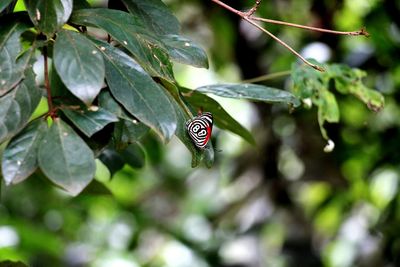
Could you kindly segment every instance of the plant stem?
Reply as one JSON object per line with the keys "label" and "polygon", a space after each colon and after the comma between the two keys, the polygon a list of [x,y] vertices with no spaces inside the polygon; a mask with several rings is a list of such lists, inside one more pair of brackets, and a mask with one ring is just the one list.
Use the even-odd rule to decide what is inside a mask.
{"label": "plant stem", "polygon": [[48,110],[48,117],[49,115],[52,119],[56,117],[55,110],[54,110],[52,98],[50,85],[48,71],[48,59],[47,46],[45,46],[43,47],[44,65],[44,72],[45,86],[47,94]]}
{"label": "plant stem", "polygon": [[292,53],[295,55],[306,64],[319,71],[323,72],[324,70],[323,68],[310,62],[307,60],[296,51],[283,41],[270,32],[259,25],[253,21],[246,15],[248,14],[235,9],[224,3],[219,0],[212,0],[213,2],[230,11],[238,15],[244,20],[251,24],[260,30],[268,35],[279,43],[286,48]]}
{"label": "plant stem", "polygon": [[260,82],[277,78],[285,76],[290,75],[291,71],[289,70],[285,70],[287,71],[283,71],[267,74],[253,78],[240,81],[242,82],[240,83],[255,83]]}
{"label": "plant stem", "polygon": [[247,17],[243,17],[244,21],[245,20],[265,33],[275,40],[290,51],[292,53],[295,55],[306,64],[315,69],[322,72],[325,71],[323,68],[310,62],[302,56],[296,51],[291,47],[279,38],[270,32],[248,18]]}
{"label": "plant stem", "polygon": [[357,31],[350,31],[352,32],[344,31],[338,31],[326,29],[315,27],[298,24],[281,21],[269,19],[258,17],[249,17],[251,20],[260,21],[273,24],[283,25],[298,28],[314,31],[322,32],[341,35],[349,35],[354,36],[363,35],[367,37],[369,36],[369,33],[363,28]]}
{"label": "plant stem", "polygon": [[261,3],[261,0],[256,0],[256,1],[254,5],[246,14],[247,17],[251,17],[256,11]]}

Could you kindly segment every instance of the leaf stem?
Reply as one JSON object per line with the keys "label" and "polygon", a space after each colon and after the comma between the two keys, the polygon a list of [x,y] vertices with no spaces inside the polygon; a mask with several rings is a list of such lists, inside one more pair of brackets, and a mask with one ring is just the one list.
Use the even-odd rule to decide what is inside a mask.
{"label": "leaf stem", "polygon": [[45,86],[47,94],[48,110],[48,116],[50,116],[53,120],[56,116],[55,109],[54,109],[52,97],[51,93],[51,89],[49,80],[48,67],[48,55],[47,46],[46,44],[43,48],[44,64],[44,72]]}
{"label": "leaf stem", "polygon": [[277,78],[289,75],[291,74],[291,71],[289,70],[285,70],[287,71],[283,71],[267,74],[249,79],[243,80],[242,79],[241,83],[255,83],[260,82]]}

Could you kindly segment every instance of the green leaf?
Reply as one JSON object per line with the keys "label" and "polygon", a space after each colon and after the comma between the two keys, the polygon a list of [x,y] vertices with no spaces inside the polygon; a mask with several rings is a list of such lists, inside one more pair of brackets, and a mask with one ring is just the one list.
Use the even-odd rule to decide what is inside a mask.
{"label": "green leaf", "polygon": [[47,128],[47,123],[43,120],[37,120],[32,122],[10,141],[3,153],[2,164],[2,172],[5,182],[7,185],[19,183],[29,177],[36,169],[38,165],[37,160],[37,153],[40,142]]}
{"label": "green leaf", "polygon": [[96,9],[84,9],[74,12],[71,21],[76,24],[101,28],[107,32],[130,52],[141,66],[152,76],[159,77],[170,81],[174,81],[172,66],[167,52],[164,47],[163,43],[160,42],[158,37],[152,34],[144,27],[138,18],[128,13],[116,10],[98,8]]}
{"label": "green leaf", "polygon": [[214,123],[221,129],[228,130],[240,136],[245,140],[251,144],[255,145],[255,141],[251,133],[233,118],[226,112],[218,102],[211,98],[206,95],[200,93],[196,91],[190,91],[192,90],[181,88],[185,93],[185,99],[192,105],[197,109],[202,108],[206,111],[213,113]]}
{"label": "green leaf", "polygon": [[97,132],[104,128],[107,124],[118,121],[118,119],[115,115],[104,109],[99,108],[95,111],[87,109],[83,110],[74,110],[63,108],[62,110],[65,115],[70,119],[73,124],[87,136],[90,137]]}
{"label": "green leaf", "polygon": [[146,72],[132,59],[120,50],[105,43],[101,42],[103,49],[101,49],[105,59],[106,67],[106,79],[112,93],[119,103],[123,105],[126,110],[136,118],[154,130],[159,136],[165,140],[169,140],[174,133],[176,128],[176,119],[174,109],[164,90],[158,86]]}
{"label": "green leaf", "polygon": [[86,9],[91,8],[90,4],[85,0],[77,0],[77,1],[75,0],[73,4],[73,12],[79,9]]}
{"label": "green leaf", "polygon": [[127,120],[131,121],[135,120],[136,123],[137,121],[138,120],[131,115],[130,115],[128,111],[117,102],[108,90],[102,90],[99,96],[98,100],[99,102],[99,106],[107,110],[118,117]]}
{"label": "green leaf", "polygon": [[14,135],[25,126],[41,99],[41,92],[35,83],[35,78],[32,70],[26,71],[26,77],[19,85],[6,95],[0,98],[0,143]]}
{"label": "green leaf", "polygon": [[45,136],[42,140],[39,146],[38,159],[40,168],[49,179],[72,195],[75,196],[81,192],[93,179],[95,172],[95,162],[93,153],[87,145],[73,130],[73,129],[64,122],[59,119],[55,119],[51,127],[47,132]]}
{"label": "green leaf", "polygon": [[177,118],[177,128],[175,134],[180,140],[188,149],[192,155],[192,160],[191,164],[192,168],[197,167],[203,161],[207,167],[211,167],[214,161],[214,153],[213,146],[210,140],[204,149],[198,149],[194,144],[192,140],[189,136],[187,132],[186,126],[186,122],[191,119],[192,119],[193,115],[189,115],[185,110],[189,110],[185,104],[181,99],[175,100],[172,94],[167,94],[173,104]]}
{"label": "green leaf", "polygon": [[209,67],[207,55],[203,49],[195,43],[188,39],[182,36],[178,35],[165,35],[161,37],[164,44],[172,60],[177,62],[202,68],[207,68]]}
{"label": "green leaf", "polygon": [[6,7],[7,9],[7,6],[14,0],[2,0],[0,3],[0,12],[2,12]]}
{"label": "green leaf", "polygon": [[109,91],[103,90],[99,96],[99,106],[107,110],[115,115],[119,118],[121,118],[121,120],[115,124],[113,135],[116,148],[120,150],[125,148],[129,144],[131,144],[139,141],[143,136],[149,132],[150,128],[138,120],[127,112],[112,96]]}
{"label": "green leaf", "polygon": [[[302,99],[310,98],[317,93],[320,88],[324,87],[327,81],[320,72],[307,66],[302,66],[304,65],[299,66],[298,64],[293,64],[292,67],[291,76],[293,83],[292,92],[298,97]],[[327,68],[324,65],[323,68]]]}
{"label": "green leaf", "polygon": [[142,147],[139,144],[135,143],[130,145],[127,148],[120,152],[120,154],[126,163],[132,167],[138,169],[143,168],[145,164],[145,154]]}
{"label": "green leaf", "polygon": [[31,20],[38,29],[49,37],[50,37],[67,22],[72,12],[73,0],[24,0],[25,5],[30,16]]}
{"label": "green leaf", "polygon": [[376,112],[380,110],[384,107],[384,99],[383,95],[379,92],[375,90],[370,89],[362,83],[362,79],[366,76],[366,72],[359,69],[353,68],[353,69],[345,65],[337,64],[332,64],[328,70],[330,75],[334,78],[335,82],[335,86],[338,91],[344,94],[351,94],[353,95],[366,104],[368,108]]}
{"label": "green leaf", "polygon": [[140,122],[136,120],[127,120],[123,119],[116,123],[114,129],[113,135],[116,149],[121,150],[126,148],[130,144],[140,141],[149,131],[149,127]]}
{"label": "green leaf", "polygon": [[109,171],[111,177],[118,171],[122,169],[125,163],[123,159],[120,154],[115,151],[115,150],[109,148],[104,150],[103,151],[98,158],[105,164]]}
{"label": "green leaf", "polygon": [[85,103],[89,105],[99,93],[104,81],[105,69],[103,59],[96,47],[83,34],[71,31],[63,30],[57,34],[57,38],[54,47],[54,65],[62,81],[71,92]]}
{"label": "green leaf", "polygon": [[122,0],[129,11],[131,13],[136,17],[140,18],[143,24],[150,30],[154,33],[159,35],[168,34],[178,34],[180,31],[180,26],[179,22],[175,16],[171,12],[165,4],[160,0]]}
{"label": "green leaf", "polygon": [[246,99],[256,101],[261,101],[269,103],[286,103],[296,107],[300,105],[299,99],[289,92],[273,88],[260,85],[252,84],[218,84],[214,85],[204,86],[195,90],[201,93],[210,93],[218,96],[231,98],[242,99]]}
{"label": "green leaf", "polygon": [[22,51],[22,48],[20,39],[20,35],[28,29],[29,25],[20,14],[13,14],[1,18],[0,21],[0,42],[0,96],[5,94],[19,83],[23,79],[24,75],[25,61],[17,58]]}
{"label": "green leaf", "polygon": [[367,105],[370,110],[379,111],[384,105],[384,99],[381,93],[368,88],[363,84],[362,79],[367,75],[364,71],[341,64],[327,64],[323,66],[326,72],[318,72],[311,68],[300,66],[294,63],[292,68],[293,90],[294,94],[302,98],[310,98],[314,104],[318,106],[318,120],[322,135],[325,139],[329,139],[326,131],[323,125],[325,121],[330,122],[339,122],[339,109],[334,95],[328,89],[334,86],[337,91],[343,94],[351,94],[355,96]]}
{"label": "green leaf", "polygon": [[335,96],[329,91],[325,89],[326,90],[320,90],[319,99],[315,102],[318,107],[318,120],[321,131],[323,137],[328,140],[329,138],[326,131],[324,127],[324,122],[326,121],[330,123],[335,123],[339,122],[340,117],[338,105]]}

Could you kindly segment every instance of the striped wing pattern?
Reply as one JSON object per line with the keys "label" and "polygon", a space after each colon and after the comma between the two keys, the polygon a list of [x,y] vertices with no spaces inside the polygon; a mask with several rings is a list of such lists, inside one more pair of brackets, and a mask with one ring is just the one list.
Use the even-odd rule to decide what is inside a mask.
{"label": "striped wing pattern", "polygon": [[213,122],[213,117],[211,113],[209,112],[205,112],[198,116],[197,116],[190,120],[186,122],[186,125],[187,131],[197,148],[203,149],[207,144],[210,139],[212,130]]}

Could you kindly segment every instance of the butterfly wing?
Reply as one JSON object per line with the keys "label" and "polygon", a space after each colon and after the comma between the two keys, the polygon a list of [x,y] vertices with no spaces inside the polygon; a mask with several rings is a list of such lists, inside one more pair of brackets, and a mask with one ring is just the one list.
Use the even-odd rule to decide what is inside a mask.
{"label": "butterfly wing", "polygon": [[202,149],[206,146],[210,139],[212,131],[213,122],[213,118],[211,113],[207,112],[204,113],[194,118],[186,123],[187,130],[189,135],[194,143],[198,148]]}

